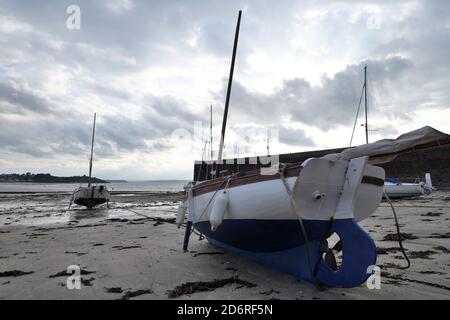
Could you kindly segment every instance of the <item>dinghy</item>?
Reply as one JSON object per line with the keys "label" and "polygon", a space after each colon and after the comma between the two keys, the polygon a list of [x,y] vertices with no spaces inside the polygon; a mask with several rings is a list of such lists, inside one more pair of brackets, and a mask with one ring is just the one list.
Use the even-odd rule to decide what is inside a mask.
{"label": "dinghy", "polygon": [[430,173],[426,173],[425,178],[425,182],[422,181],[418,183],[408,183],[395,179],[389,178],[385,178],[384,189],[389,198],[395,198],[416,197],[424,195],[430,195],[433,190]]}
{"label": "dinghy", "polygon": [[109,203],[111,197],[109,192],[104,185],[93,186],[91,182],[93,155],[94,138],[95,134],[96,114],[94,114],[94,119],[92,135],[91,148],[91,152],[89,168],[89,177],[88,186],[86,187],[81,186],[74,191],[71,197],[69,207],[70,209],[72,202],[78,205],[88,207],[86,208],[91,209],[100,204]]}

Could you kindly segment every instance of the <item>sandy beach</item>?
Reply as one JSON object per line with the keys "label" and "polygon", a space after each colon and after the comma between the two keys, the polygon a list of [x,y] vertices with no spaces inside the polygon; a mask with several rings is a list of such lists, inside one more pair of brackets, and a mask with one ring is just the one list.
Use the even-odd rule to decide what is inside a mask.
{"label": "sandy beach", "polygon": [[[83,209],[66,210],[67,194],[1,194],[2,225],[0,229],[0,299],[228,299],[450,299],[450,239],[450,192],[440,192],[414,200],[399,200],[394,202],[405,238],[404,245],[413,265],[407,270],[398,269],[406,264],[393,238],[395,233],[393,216],[388,203],[383,202],[374,215],[363,223],[364,228],[373,236],[379,249],[378,264],[382,269],[381,289],[369,290],[365,284],[351,289],[329,288],[321,292],[310,284],[214,247],[192,235],[188,253],[182,251],[184,228],[178,229],[174,223],[176,201],[181,197],[182,193],[117,193],[110,207],[91,211]],[[66,286],[67,275],[66,270],[69,265],[79,265],[82,271],[82,285],[80,290],[69,290]],[[22,212],[16,207],[11,209],[10,199],[20,204]],[[49,198],[53,199],[51,208],[44,208]],[[41,203],[40,209],[35,208],[35,203]],[[194,291],[206,287],[208,291]],[[33,206],[37,212],[29,213]]]}

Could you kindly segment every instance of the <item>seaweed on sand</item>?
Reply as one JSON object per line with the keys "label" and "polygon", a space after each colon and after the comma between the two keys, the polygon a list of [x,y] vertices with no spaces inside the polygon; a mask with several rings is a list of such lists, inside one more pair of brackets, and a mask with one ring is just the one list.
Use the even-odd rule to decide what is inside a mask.
{"label": "seaweed on sand", "polygon": [[260,292],[261,295],[268,295],[266,296],[273,294],[280,294],[280,291],[274,290],[273,288],[269,289],[271,290]]}
{"label": "seaweed on sand", "polygon": [[[55,274],[49,276],[49,278],[64,277],[65,277],[71,274],[66,271],[66,269]],[[97,272],[95,271],[90,271],[82,269],[80,269],[80,275],[87,275]]]}
{"label": "seaweed on sand", "polygon": [[442,215],[444,213],[442,212],[429,212],[425,214],[420,215],[423,216],[434,217],[438,217]]}
{"label": "seaweed on sand", "polygon": [[433,248],[433,249],[441,251],[444,253],[450,253],[450,250],[447,248],[443,246],[436,246],[434,247]]}
{"label": "seaweed on sand", "polygon": [[442,284],[428,282],[426,281],[414,279],[405,278],[399,275],[393,275],[383,271],[381,275],[385,278],[391,279],[395,281],[398,281],[398,283],[405,282],[410,282],[420,284],[437,288],[442,289],[449,291],[450,287],[447,286]]}
{"label": "seaweed on sand", "polygon": [[[385,235],[382,241],[399,241],[399,237],[398,237],[397,233],[393,233]],[[404,240],[409,240],[418,239],[418,237],[410,233],[400,233],[402,242]]]}
{"label": "seaweed on sand", "polygon": [[96,279],[94,277],[90,277],[92,278],[86,279],[82,278],[80,279],[82,284],[85,286],[92,286],[92,283],[91,282]]}
{"label": "seaweed on sand", "polygon": [[230,278],[215,280],[207,282],[200,281],[196,282],[188,282],[180,285],[173,289],[167,292],[169,298],[175,298],[179,297],[183,295],[187,295],[192,294],[198,292],[212,291],[218,288],[224,287],[226,285],[235,283],[241,286],[237,288],[245,287],[250,288],[256,287],[258,285],[242,280],[235,276]]}
{"label": "seaweed on sand", "polygon": [[421,259],[431,259],[430,256],[431,255],[435,254],[438,252],[431,250],[426,250],[424,251],[410,251],[408,254],[409,258],[414,259],[420,258]]}
{"label": "seaweed on sand", "polygon": [[121,300],[129,300],[130,298],[146,294],[150,294],[154,292],[153,291],[149,289],[144,289],[146,290],[128,291],[122,296]]}
{"label": "seaweed on sand", "polygon": [[16,277],[30,274],[34,273],[34,271],[26,272],[18,270],[12,270],[10,271],[0,272],[0,277]]}
{"label": "seaweed on sand", "polygon": [[377,254],[381,255],[388,254],[390,252],[395,253],[401,250],[399,249],[401,248],[394,248],[396,247],[389,248],[377,247]]}
{"label": "seaweed on sand", "polygon": [[115,246],[111,247],[114,249],[121,250],[134,249],[143,247],[139,245],[138,245],[122,246],[118,245],[120,246]]}
{"label": "seaweed on sand", "polygon": [[196,257],[200,255],[217,255],[224,254],[224,252],[220,252],[219,251],[215,252],[201,252],[197,253],[197,252],[192,254],[192,257]]}
{"label": "seaweed on sand", "polygon": [[152,218],[150,219],[156,222],[152,225],[154,226],[157,226],[162,224],[165,223],[174,224],[176,222],[176,218],[165,218],[155,217],[157,218]]}
{"label": "seaweed on sand", "polygon": [[433,233],[430,237],[431,238],[443,239],[447,239],[450,238],[450,233],[441,234],[437,233]]}

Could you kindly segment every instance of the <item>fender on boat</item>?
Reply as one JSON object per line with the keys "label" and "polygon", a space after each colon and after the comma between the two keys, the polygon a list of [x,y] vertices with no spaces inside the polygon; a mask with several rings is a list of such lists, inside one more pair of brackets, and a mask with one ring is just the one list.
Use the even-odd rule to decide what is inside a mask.
{"label": "fender on boat", "polygon": [[184,201],[180,201],[179,204],[178,211],[176,219],[176,224],[179,228],[183,222],[184,222],[187,209],[187,207]]}
{"label": "fender on boat", "polygon": [[228,204],[228,198],[227,191],[223,191],[217,196],[212,206],[211,212],[210,213],[209,220],[211,225],[211,229],[212,231],[216,231],[218,227],[222,224],[223,220]]}

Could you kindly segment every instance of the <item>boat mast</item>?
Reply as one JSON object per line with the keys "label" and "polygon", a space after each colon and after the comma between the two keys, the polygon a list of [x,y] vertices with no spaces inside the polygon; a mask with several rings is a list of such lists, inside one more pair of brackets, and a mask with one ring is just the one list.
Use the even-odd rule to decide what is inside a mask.
{"label": "boat mast", "polygon": [[212,128],[212,105],[210,105],[210,159],[213,160],[213,145]]}
{"label": "boat mast", "polygon": [[219,165],[222,160],[222,154],[224,142],[225,134],[227,119],[229,104],[231,91],[233,76],[234,72],[235,60],[239,35],[240,24],[242,12],[243,11],[239,10],[237,23],[234,42],[232,57],[230,71],[228,84],[227,91],[225,106],[223,118],[222,128],[219,147],[218,154],[218,158],[216,171],[215,175],[217,178],[219,171]]}
{"label": "boat mast", "polygon": [[368,141],[368,113],[367,94],[367,66],[365,66],[364,69],[364,87],[365,105],[365,128],[366,140],[366,144],[370,143]]}
{"label": "boat mast", "polygon": [[90,187],[91,183],[92,164],[93,160],[93,153],[94,139],[95,131],[96,117],[96,113],[94,113],[94,119],[92,133],[91,150],[90,160],[89,169],[89,174],[88,187]]}

